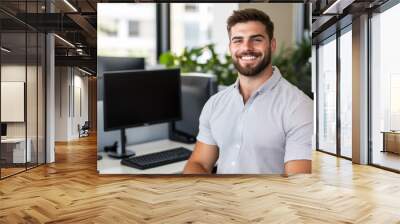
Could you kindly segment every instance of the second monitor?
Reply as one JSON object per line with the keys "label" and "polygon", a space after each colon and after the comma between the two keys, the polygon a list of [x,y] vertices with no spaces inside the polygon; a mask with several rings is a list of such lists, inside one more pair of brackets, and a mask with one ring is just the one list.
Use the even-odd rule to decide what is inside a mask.
{"label": "second monitor", "polygon": [[188,143],[193,143],[196,141],[196,137],[198,133],[199,122],[199,118],[202,111],[203,107],[210,97],[215,94],[218,90],[217,77],[211,74],[195,73],[186,73],[181,75],[182,101],[182,120],[173,122],[170,123],[169,132],[169,138],[172,140]]}

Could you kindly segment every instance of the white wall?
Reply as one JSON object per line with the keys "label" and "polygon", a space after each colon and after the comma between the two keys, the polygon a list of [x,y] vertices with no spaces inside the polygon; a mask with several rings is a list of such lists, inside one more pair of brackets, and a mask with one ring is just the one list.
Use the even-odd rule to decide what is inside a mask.
{"label": "white wall", "polygon": [[216,48],[216,52],[222,54],[227,52],[229,48],[228,49],[229,43],[229,37],[228,35],[226,26],[227,18],[232,14],[233,10],[238,10],[239,8],[239,4],[214,4],[214,7],[212,8],[215,19],[213,20],[212,31],[212,40],[215,44]]}
{"label": "white wall", "polygon": [[[85,121],[88,121],[88,105],[89,107],[88,98],[88,77],[86,76],[81,76],[84,74],[80,72],[80,71],[75,69],[74,72],[74,80],[73,84],[74,88],[74,93],[73,91],[74,96],[70,96],[75,100],[73,104],[70,105],[74,105],[72,116],[73,117],[72,122],[70,135],[72,139],[77,138],[79,137],[78,128],[78,123],[81,127],[83,125]],[[81,112],[78,110],[81,109]],[[80,91],[80,93],[77,92]]]}
{"label": "white wall", "polygon": [[[26,83],[26,70],[30,75],[34,70],[36,73],[36,67],[30,66],[25,67],[25,65],[11,64],[7,64],[9,65],[2,65],[1,68],[1,81],[4,82],[10,81],[13,82],[13,81],[22,82]],[[25,132],[26,122],[7,122],[7,136],[10,137],[25,137]],[[29,93],[28,91],[27,96],[30,97],[36,97],[36,93]],[[31,121],[31,115],[29,112],[28,116],[28,120]],[[1,108],[1,110],[7,110],[7,108]],[[32,128],[32,125],[29,125],[28,128]],[[31,101],[30,99],[29,102]]]}
{"label": "white wall", "polygon": [[[88,119],[88,78],[81,72],[75,68],[67,67],[56,67],[55,100],[55,116],[56,124],[55,141],[67,141],[79,138],[78,128],[78,124],[83,125]],[[79,110],[79,105],[81,105],[82,114]]]}
{"label": "white wall", "polygon": [[298,7],[303,4],[287,3],[239,3],[239,9],[252,8],[256,8],[268,14],[274,24],[274,35],[277,41],[277,49],[280,49],[283,45],[287,47],[291,46],[292,44],[296,42],[296,28],[298,24],[294,22],[298,20],[297,17],[297,13]]}
{"label": "white wall", "polygon": [[[14,63],[12,64],[3,64],[1,67],[1,75],[2,87],[5,82],[20,82],[25,84],[25,86],[18,90],[18,94],[24,94],[21,98],[22,102],[17,102],[15,98],[9,103],[19,104],[19,107],[15,107],[5,106],[3,101],[1,108],[2,112],[19,114],[20,121],[16,122],[6,122],[7,126],[7,137],[12,138],[24,138],[25,136],[29,139],[28,144],[30,144],[32,161],[36,162],[37,157],[39,163],[44,163],[44,149],[45,151],[44,144],[44,127],[45,123],[44,116],[44,84],[43,80],[44,76],[41,65],[36,66]],[[12,94],[14,93],[4,91],[7,90],[2,88],[2,98],[11,99],[7,94]]]}
{"label": "white wall", "polygon": [[[25,82],[26,69],[25,65],[11,64],[7,65],[2,65],[1,68],[1,81],[18,81]],[[26,126],[25,122],[7,122],[7,137],[25,137],[25,130]],[[1,110],[6,110],[6,108],[1,108]]]}
{"label": "white wall", "polygon": [[55,141],[67,141],[68,137],[67,123],[68,117],[68,99],[69,101],[68,92],[69,79],[68,72],[68,67],[56,67],[55,70],[56,75],[55,76],[55,122],[56,126],[55,131]]}

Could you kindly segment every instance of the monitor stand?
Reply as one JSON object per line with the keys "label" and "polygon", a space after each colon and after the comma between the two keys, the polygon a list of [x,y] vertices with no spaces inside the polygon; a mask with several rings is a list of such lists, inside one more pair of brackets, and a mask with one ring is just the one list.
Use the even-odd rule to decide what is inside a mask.
{"label": "monitor stand", "polygon": [[117,158],[119,159],[128,157],[136,155],[134,154],[136,153],[128,150],[126,150],[126,137],[125,128],[122,128],[121,131],[121,150],[120,154],[117,150],[117,152],[112,152],[108,153],[109,156],[113,158]]}

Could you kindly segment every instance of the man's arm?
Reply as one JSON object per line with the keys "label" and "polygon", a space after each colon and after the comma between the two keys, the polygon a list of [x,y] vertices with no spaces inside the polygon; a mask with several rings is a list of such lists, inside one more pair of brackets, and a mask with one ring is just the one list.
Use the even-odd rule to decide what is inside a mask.
{"label": "man's arm", "polygon": [[311,166],[312,154],[312,147],[313,125],[313,103],[307,96],[297,104],[292,110],[288,110],[285,114],[285,119],[284,121],[286,133],[286,139],[285,150],[284,163],[285,161],[284,170],[285,174],[308,173],[312,172]]}
{"label": "man's arm", "polygon": [[312,164],[311,160],[293,160],[285,163],[285,174],[287,175],[291,174],[304,173],[310,174],[312,169]]}
{"label": "man's arm", "polygon": [[184,169],[183,174],[211,174],[213,167],[217,160],[219,155],[218,148],[216,145],[210,145],[197,141],[195,148]]}

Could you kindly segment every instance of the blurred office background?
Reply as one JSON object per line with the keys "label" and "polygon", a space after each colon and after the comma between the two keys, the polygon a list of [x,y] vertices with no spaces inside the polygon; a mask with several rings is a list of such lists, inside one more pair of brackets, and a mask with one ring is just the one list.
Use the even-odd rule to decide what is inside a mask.
{"label": "blurred office background", "polygon": [[[218,76],[220,84],[230,85],[236,77],[231,74],[232,66],[218,71],[219,66],[216,70],[198,68],[202,66],[185,66],[185,64],[197,65],[211,63],[208,59],[212,56],[210,50],[214,50],[223,65],[226,61],[225,56],[228,52],[228,45],[229,41],[226,29],[226,20],[234,10],[246,8],[257,8],[267,13],[275,24],[275,35],[278,45],[278,52],[274,61],[286,74],[291,81],[299,85],[310,95],[310,86],[306,86],[310,81],[310,68],[303,74],[294,74],[293,67],[298,71],[302,71],[298,67],[311,65],[306,63],[311,56],[310,29],[311,24],[310,11],[310,4],[264,3],[174,3],[170,4],[98,4],[98,56],[127,57],[145,57],[147,65],[152,66],[160,63],[170,65],[172,58],[185,71],[211,72]],[[187,53],[194,57],[190,62],[184,63],[178,59],[184,52],[185,48]],[[203,49],[200,53],[196,52],[198,48]],[[303,83],[303,77],[309,81]],[[285,61],[289,59],[292,63]]]}
{"label": "blurred office background", "polygon": [[[215,75],[219,85],[230,85],[236,80],[237,74],[232,65],[228,51],[229,40],[226,28],[226,20],[232,14],[233,10],[248,8],[257,8],[267,13],[271,18],[275,26],[274,34],[277,40],[278,50],[273,60],[273,64],[277,65],[284,76],[312,97],[311,88],[311,36],[310,32],[311,20],[310,15],[311,5],[299,3],[294,4],[240,3],[187,3],[153,4],[142,3],[138,4],[113,4],[105,3],[98,5],[97,49],[98,59],[109,57],[121,57],[144,58],[146,69],[168,67],[179,67],[182,73],[193,72],[207,73]],[[128,143],[132,144],[169,137],[167,123],[148,127],[131,128],[127,131]],[[120,136],[119,131],[113,131],[103,132],[102,90],[101,86],[102,80],[101,74],[98,74],[98,150],[102,151],[105,145],[110,145],[119,140]]]}

